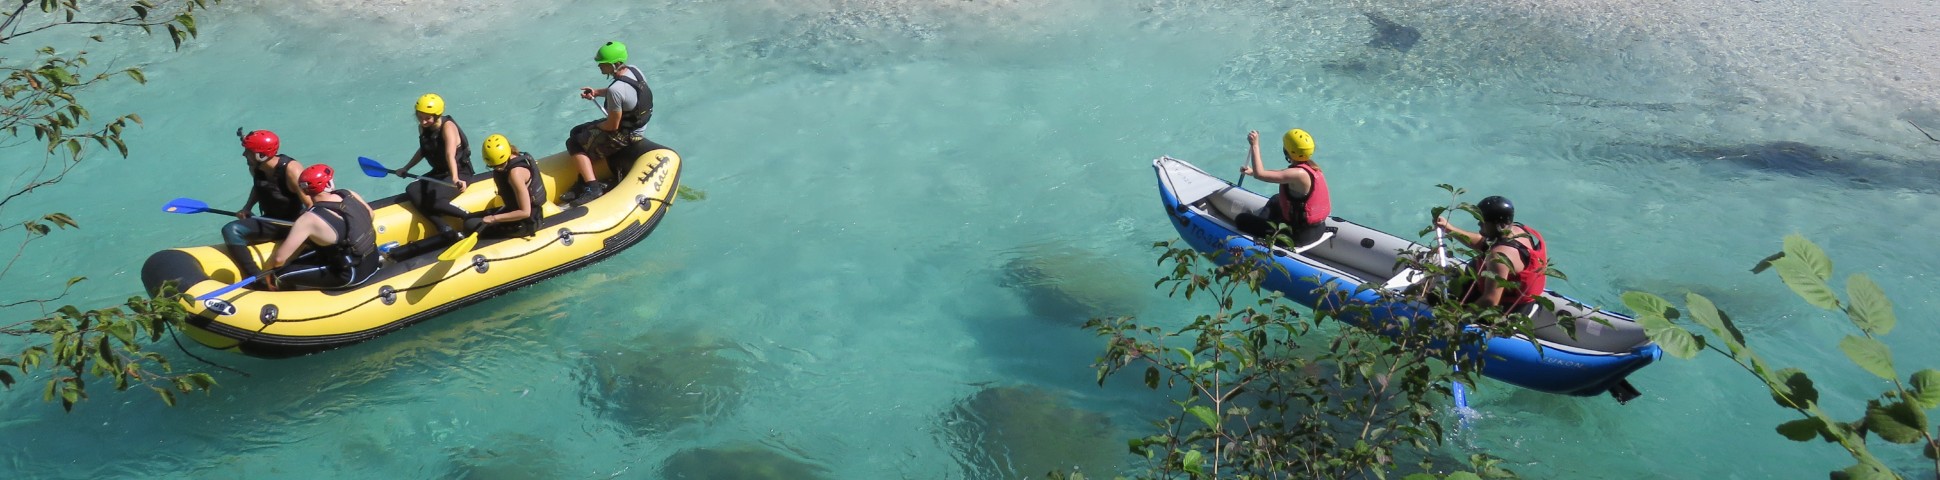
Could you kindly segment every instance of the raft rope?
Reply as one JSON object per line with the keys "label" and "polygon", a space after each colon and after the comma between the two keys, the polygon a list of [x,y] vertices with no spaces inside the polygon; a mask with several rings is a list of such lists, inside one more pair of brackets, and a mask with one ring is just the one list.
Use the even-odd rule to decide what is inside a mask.
{"label": "raft rope", "polygon": [[[517,259],[538,252],[572,236],[598,234],[614,230],[630,221],[630,215],[600,230],[580,231],[564,230],[562,234],[555,234],[552,240],[526,252],[506,257],[475,259],[472,265]],[[305,322],[329,318],[349,312],[382,298],[382,293],[334,313],[299,319],[279,319],[269,322]],[[475,268],[456,269],[450,275],[432,282],[396,290],[392,294],[401,294],[405,292],[431,287],[456,277]],[[655,201],[670,208],[672,204],[667,200],[676,196],[678,187],[669,192],[667,197],[659,198],[648,197],[634,203],[636,210],[644,211]],[[661,157],[662,162],[637,180],[643,184],[652,178],[653,174],[668,163],[665,157]],[[238,343],[238,347],[256,335],[253,334]],[[267,328],[270,323],[266,323],[263,328]],[[259,329],[256,333],[260,333],[263,329]]]}
{"label": "raft rope", "polygon": [[[251,377],[249,373],[240,369],[219,364],[208,360],[196,355],[188,350],[181,343],[177,334],[177,329],[173,327],[172,322],[164,322],[165,327],[169,332],[171,338],[181,351],[190,357],[207,365],[229,371],[240,375],[246,378]],[[237,346],[242,345],[239,342]]]}

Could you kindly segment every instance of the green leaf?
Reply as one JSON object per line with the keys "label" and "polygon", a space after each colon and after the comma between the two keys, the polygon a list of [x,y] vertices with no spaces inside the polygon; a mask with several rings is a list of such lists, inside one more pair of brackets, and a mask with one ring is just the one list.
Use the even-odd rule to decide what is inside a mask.
{"label": "green leaf", "polygon": [[1174,350],[1185,358],[1185,365],[1190,366],[1196,362],[1196,358],[1192,352],[1182,347],[1174,347]]}
{"label": "green leaf", "polygon": [[1653,315],[1662,317],[1671,306],[1667,300],[1651,293],[1630,291],[1623,294],[1621,298],[1624,305],[1640,316]]}
{"label": "green leaf", "polygon": [[148,8],[139,4],[130,6],[130,7],[134,12],[138,20],[139,19],[146,19],[148,12]]}
{"label": "green leaf", "polygon": [[1821,430],[1825,428],[1824,420],[1814,417],[1790,421],[1780,424],[1776,429],[1778,433],[1793,441],[1804,442],[1820,436]]}
{"label": "green leaf", "polygon": [[1443,478],[1447,480],[1481,480],[1481,477],[1473,473],[1464,471],[1457,471],[1450,474]]}
{"label": "green leaf", "polygon": [[1866,410],[1865,429],[1876,434],[1882,439],[1896,444],[1910,444],[1924,439],[1922,433],[1927,426],[1927,419],[1923,409],[1906,402],[1895,402],[1885,405],[1878,405],[1876,401]]}
{"label": "green leaf", "polygon": [[1819,246],[1799,234],[1794,233],[1786,236],[1783,241],[1783,252],[1786,258],[1794,259],[1809,267],[1811,272],[1822,281],[1829,281],[1833,268],[1832,263]]}
{"label": "green leaf", "polygon": [[1894,380],[1896,376],[1892,362],[1890,350],[1887,346],[1875,339],[1851,335],[1847,335],[1839,342],[1839,348],[1857,365],[1875,375],[1887,380]]}
{"label": "green leaf", "polygon": [[1796,258],[1789,255],[1773,262],[1777,269],[1782,281],[1798,295],[1812,305],[1829,310],[1839,310],[1839,301],[1824,279],[1817,275],[1812,268]]}
{"label": "green leaf", "polygon": [[1659,316],[1651,315],[1644,315],[1638,318],[1645,328],[1645,332],[1648,338],[1657,343],[1665,352],[1682,359],[1690,359],[1695,357],[1701,349],[1701,341],[1686,330]]}
{"label": "green leaf", "polygon": [[1912,388],[1912,394],[1921,407],[1927,409],[1940,408],[1940,372],[1932,369],[1923,369],[1911,375],[1909,382]]}
{"label": "green leaf", "polygon": [[1887,471],[1881,466],[1862,463],[1848,467],[1836,473],[1844,473],[1846,480],[1900,480],[1898,476]]}
{"label": "green leaf", "polygon": [[1693,321],[1709,330],[1718,337],[1723,338],[1736,350],[1743,347],[1742,343],[1731,334],[1714,303],[1707,298],[1696,293],[1688,293],[1687,298],[1687,307]]}
{"label": "green leaf", "polygon": [[1202,473],[1201,461],[1203,456],[1203,453],[1195,449],[1184,454],[1181,463],[1182,467],[1185,471],[1196,474]]}
{"label": "green leaf", "polygon": [[[1817,402],[1818,396],[1816,389],[1812,381],[1802,370],[1795,368],[1786,368],[1775,373],[1771,379],[1773,394],[1772,398],[1780,407],[1789,408],[1804,409]],[[1792,402],[1788,402],[1786,398],[1790,398]]]}
{"label": "green leaf", "polygon": [[15,381],[11,374],[3,370],[0,370],[0,387],[11,388]]}
{"label": "green leaf", "polygon": [[1416,473],[1404,477],[1403,480],[1438,480],[1436,476],[1426,473]]}
{"label": "green leaf", "polygon": [[1187,409],[1186,411],[1197,418],[1209,427],[1218,428],[1218,421],[1216,413],[1209,407],[1202,405],[1196,405]]}
{"label": "green leaf", "polygon": [[171,407],[175,406],[175,397],[173,392],[167,389],[156,387],[151,387],[162,399],[166,405]]}
{"label": "green leaf", "polygon": [[1162,378],[1162,375],[1158,368],[1149,366],[1145,373],[1144,378],[1145,382],[1149,388],[1157,389]]}
{"label": "green leaf", "polygon": [[1847,281],[1847,295],[1851,304],[1847,312],[1854,324],[1862,330],[1875,336],[1887,334],[1895,327],[1896,321],[1892,303],[1876,283],[1863,274],[1852,274]]}

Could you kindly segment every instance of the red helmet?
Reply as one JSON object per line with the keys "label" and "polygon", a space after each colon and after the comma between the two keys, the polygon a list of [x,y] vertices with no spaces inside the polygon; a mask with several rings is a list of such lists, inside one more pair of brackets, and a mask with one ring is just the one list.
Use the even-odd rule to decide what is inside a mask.
{"label": "red helmet", "polygon": [[316,195],[329,189],[334,179],[334,170],[326,164],[317,164],[308,167],[302,172],[299,178],[299,183],[305,193],[309,195]]}
{"label": "red helmet", "polygon": [[244,135],[241,142],[246,151],[268,156],[273,156],[277,154],[280,147],[280,138],[272,132],[267,130],[257,130]]}

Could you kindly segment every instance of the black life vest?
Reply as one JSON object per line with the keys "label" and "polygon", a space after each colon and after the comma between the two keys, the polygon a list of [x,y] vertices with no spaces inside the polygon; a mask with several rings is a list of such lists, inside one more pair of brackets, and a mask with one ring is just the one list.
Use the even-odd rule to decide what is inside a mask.
{"label": "black life vest", "polygon": [[[419,153],[433,168],[424,176],[442,180],[452,178],[446,162],[445,151],[446,145],[443,136],[443,123],[450,122],[456,127],[455,120],[449,116],[441,116],[442,121],[430,128],[420,128]],[[460,126],[459,131],[459,141],[456,152],[456,161],[460,173],[466,176],[474,175],[475,170],[470,160],[470,151],[467,137]]]}
{"label": "black life vest", "polygon": [[303,212],[304,206],[300,199],[300,193],[289,190],[289,178],[285,167],[293,158],[279,154],[274,159],[274,163],[268,173],[252,166],[249,170],[253,180],[252,194],[257,200],[259,208],[265,217],[286,220],[293,220]]}
{"label": "black life vest", "polygon": [[[338,241],[333,245],[325,248],[333,248],[340,254],[332,257],[341,257],[347,264],[342,266],[348,268],[356,265],[363,259],[375,253],[375,236],[372,212],[360,204],[353,202],[338,201],[336,202],[318,202],[312,205],[312,209],[330,212],[334,215],[319,215],[338,235]],[[337,190],[332,193],[347,198],[351,197],[347,190]]]}
{"label": "black life vest", "polygon": [[647,124],[651,117],[653,106],[653,95],[651,90],[644,79],[644,75],[636,68],[630,65],[622,67],[632,73],[634,77],[629,77],[625,75],[615,75],[616,83],[623,83],[633,88],[636,92],[636,104],[633,110],[622,112],[619,125],[616,131],[623,133],[632,133]]}
{"label": "black life vest", "polygon": [[511,183],[510,172],[516,168],[526,169],[528,173],[527,185],[525,190],[530,199],[530,215],[518,224],[528,232],[536,231],[543,217],[543,206],[547,200],[546,191],[536,163],[529,153],[521,152],[508,159],[502,170],[496,171],[493,178],[501,201],[507,211],[516,210],[518,203],[517,191]]}

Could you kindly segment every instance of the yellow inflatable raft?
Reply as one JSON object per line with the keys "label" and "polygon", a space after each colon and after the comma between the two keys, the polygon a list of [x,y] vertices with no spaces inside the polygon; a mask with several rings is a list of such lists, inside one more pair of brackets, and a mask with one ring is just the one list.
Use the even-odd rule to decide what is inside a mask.
{"label": "yellow inflatable raft", "polygon": [[[151,256],[142,268],[142,280],[151,293],[168,281],[175,281],[192,316],[185,331],[196,341],[213,348],[272,358],[303,355],[364,341],[482,300],[592,264],[636,244],[654,230],[674,201],[681,162],[676,152],[649,141],[616,158],[639,152],[607,193],[577,208],[555,202],[578,176],[570,157],[563,152],[538,160],[548,195],[540,231],[532,237],[500,239],[483,238],[464,258],[442,263],[436,251],[413,258],[389,260],[371,280],[349,290],[275,291],[240,289],[201,301],[192,300],[241,280],[238,269],[218,245],[163,250]],[[378,244],[417,241],[436,231],[431,223],[406,204],[400,195],[372,202]],[[497,201],[497,191],[488,171],[468,180],[469,186],[453,203],[469,211],[481,211]],[[252,247],[258,260],[267,257],[274,244],[264,243]]]}

